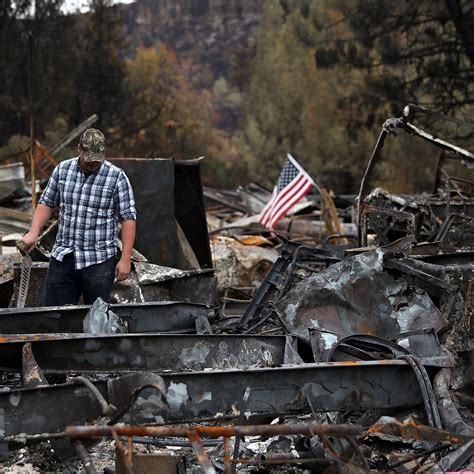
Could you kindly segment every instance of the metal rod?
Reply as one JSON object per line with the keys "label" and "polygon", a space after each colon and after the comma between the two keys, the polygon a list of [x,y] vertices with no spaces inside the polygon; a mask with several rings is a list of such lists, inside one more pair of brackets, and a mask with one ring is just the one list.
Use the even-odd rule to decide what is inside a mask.
{"label": "metal rod", "polygon": [[77,440],[72,440],[72,444],[78,456],[83,463],[85,471],[89,474],[97,474],[97,471],[89,454],[87,450],[84,446],[81,441]]}
{"label": "metal rod", "polygon": [[[239,423],[241,424],[243,423],[246,409],[251,390],[250,387],[246,387],[246,389],[242,398],[242,402],[239,408],[240,413],[239,414]],[[242,437],[240,436],[236,436],[234,447],[233,455],[233,459],[239,458],[240,444]],[[231,470],[231,474],[235,474],[236,470],[234,465]]]}
{"label": "metal rod", "polygon": [[364,210],[364,205],[363,201],[366,195],[366,185],[381,152],[383,148],[385,139],[388,134],[387,130],[383,128],[379,135],[377,142],[370,159],[362,179],[361,182],[358,196],[357,213],[358,237],[358,245],[359,247],[367,245],[367,238],[364,220],[365,218],[363,208]]}
{"label": "metal rod", "polygon": [[103,415],[108,416],[114,415],[116,411],[116,407],[108,403],[100,392],[90,380],[86,378],[81,376],[76,376],[73,380],[81,383],[87,387],[92,393],[97,400],[100,405],[102,409]]}
{"label": "metal rod", "polygon": [[[324,425],[316,423],[309,423],[305,424],[257,425],[232,426],[230,425],[224,426],[205,426],[201,425],[193,426],[193,430],[198,432],[200,436],[212,437],[211,438],[238,436],[257,436],[262,435],[271,436],[291,434],[312,435],[319,434],[344,436],[349,435],[358,435],[362,433],[363,428],[359,425],[338,424],[328,425]],[[113,432],[120,436],[142,436],[165,437],[187,437],[190,431],[189,427],[173,426],[134,426],[115,425],[111,426],[70,426],[66,428],[65,432],[68,437],[75,439],[98,437],[113,437]]]}
{"label": "metal rod", "polygon": [[[189,439],[181,439],[167,438],[154,439],[146,437],[139,437],[135,436],[132,438],[134,444],[155,445],[153,446],[166,447],[170,446],[173,447],[190,447]],[[218,446],[223,443],[217,439],[207,439],[202,442],[205,447],[213,447]],[[121,442],[126,441],[128,437],[120,437]]]}

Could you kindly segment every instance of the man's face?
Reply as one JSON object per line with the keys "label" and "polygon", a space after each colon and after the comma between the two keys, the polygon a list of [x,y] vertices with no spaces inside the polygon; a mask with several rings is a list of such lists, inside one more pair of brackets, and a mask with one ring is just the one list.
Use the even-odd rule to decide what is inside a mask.
{"label": "man's face", "polygon": [[86,173],[92,173],[99,169],[101,167],[102,163],[103,162],[99,161],[86,162],[84,158],[84,153],[80,146],[78,146],[79,160],[79,165],[82,170]]}

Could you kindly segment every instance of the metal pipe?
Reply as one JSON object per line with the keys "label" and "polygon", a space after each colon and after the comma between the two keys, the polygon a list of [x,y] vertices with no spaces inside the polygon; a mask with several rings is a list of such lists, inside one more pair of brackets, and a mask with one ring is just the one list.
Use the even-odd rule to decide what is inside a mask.
{"label": "metal pipe", "polygon": [[89,454],[87,450],[84,446],[81,441],[77,440],[72,440],[72,444],[76,452],[76,453],[83,463],[85,470],[87,474],[97,474],[97,471]]}
{"label": "metal pipe", "polygon": [[376,162],[383,148],[385,139],[389,132],[384,127],[379,135],[377,142],[372,154],[361,182],[358,196],[357,211],[358,239],[358,245],[359,247],[367,245],[367,239],[365,225],[363,221],[363,212],[364,206],[363,201],[366,194],[366,184],[372,172]]}
{"label": "metal pipe", "polygon": [[114,433],[120,436],[141,436],[164,437],[187,437],[191,431],[197,432],[201,436],[216,438],[220,437],[245,436],[262,436],[260,435],[272,436],[292,434],[298,434],[312,436],[321,434],[330,435],[361,435],[363,428],[359,425],[338,424],[328,425],[323,425],[316,423],[308,423],[306,424],[256,425],[232,426],[205,426],[201,425],[193,426],[191,430],[189,427],[173,426],[126,426],[122,425],[106,426],[69,426],[64,430],[67,437],[74,439],[78,439],[96,437],[113,437]]}

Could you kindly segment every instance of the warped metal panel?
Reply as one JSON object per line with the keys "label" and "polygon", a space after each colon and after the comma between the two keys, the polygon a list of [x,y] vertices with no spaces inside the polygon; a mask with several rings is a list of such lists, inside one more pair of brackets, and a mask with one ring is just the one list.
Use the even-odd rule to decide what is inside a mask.
{"label": "warped metal panel", "polygon": [[22,367],[22,348],[25,343],[31,342],[32,350],[37,363],[42,371],[48,373],[87,373],[152,371],[159,372],[166,370],[179,371],[212,368],[217,369],[276,366],[283,364],[286,338],[282,336],[249,336],[231,335],[227,336],[213,335],[182,335],[118,334],[120,335],[98,336],[76,335],[72,336],[52,335],[4,336],[0,338],[0,367],[5,370],[19,371]]}
{"label": "warped metal panel", "polygon": [[[107,381],[96,382],[95,386],[109,402],[115,406],[117,414],[128,412],[121,419],[128,423],[155,422],[181,422],[234,417],[233,406],[241,404],[247,387],[251,391],[245,409],[248,414],[265,414],[270,415],[308,413],[312,411],[326,411],[402,407],[411,407],[420,403],[422,399],[413,371],[405,361],[375,361],[369,362],[308,364],[278,368],[265,368],[246,370],[233,369],[157,375],[145,372],[139,372]],[[101,415],[100,405],[90,389],[77,382],[73,383],[0,393],[0,423],[5,437],[22,433],[28,435],[62,431],[66,426],[96,419]],[[160,394],[160,383],[166,391],[164,398]]]}
{"label": "warped metal panel", "polygon": [[[212,320],[214,313],[212,309],[205,305],[192,303],[170,302],[151,302],[147,303],[132,303],[111,305],[112,311],[125,320],[130,333],[155,332],[179,332],[185,330],[194,332],[196,317],[205,317]],[[83,305],[81,306],[74,306],[27,308],[20,309],[12,308],[0,310],[0,334],[67,333],[83,333],[83,321],[91,306]]]}

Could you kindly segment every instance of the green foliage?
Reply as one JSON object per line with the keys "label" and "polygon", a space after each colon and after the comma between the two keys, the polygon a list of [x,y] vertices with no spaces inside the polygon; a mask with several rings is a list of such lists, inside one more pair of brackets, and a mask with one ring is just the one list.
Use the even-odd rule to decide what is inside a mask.
{"label": "green foliage", "polygon": [[[91,114],[97,112],[108,140],[108,151],[111,156],[157,156],[187,158],[205,155],[203,179],[208,185],[230,187],[252,180],[273,188],[287,152],[291,152],[318,183],[342,193],[356,191],[383,121],[390,116],[398,116],[406,102],[413,102],[469,120],[472,114],[474,44],[472,38],[474,11],[465,0],[403,2],[392,0],[265,0],[259,34],[236,46],[226,74],[215,78],[207,65],[177,57],[170,47],[158,43],[151,31],[147,48],[129,49],[119,8],[111,5],[111,0],[90,0],[91,11],[84,15],[63,15],[60,10],[62,0],[37,1],[33,16],[32,0],[5,0],[0,11],[0,153],[17,151],[28,134],[27,37],[32,35],[32,84],[36,137],[49,147]],[[377,169],[379,182],[394,191],[429,189],[432,178],[429,172],[437,156],[432,149],[406,138],[388,139],[384,165]],[[423,125],[446,138],[459,137],[461,146],[472,147],[473,132],[432,120]],[[74,154],[74,143],[59,158]]]}
{"label": "green foliage", "polygon": [[75,32],[79,39],[76,50],[73,50],[74,64],[77,72],[74,76],[74,84],[72,88],[76,95],[72,109],[74,122],[80,122],[95,112],[99,117],[99,122],[95,125],[101,128],[111,127],[117,119],[122,99],[122,84],[125,73],[124,63],[121,54],[126,44],[120,10],[116,8],[111,8],[112,0],[90,0],[91,11],[78,21],[75,26]]}
{"label": "green foliage", "polygon": [[[256,53],[245,103],[245,115],[242,122],[243,134],[238,140],[238,146],[248,161],[252,176],[269,186],[275,182],[287,151],[292,152],[309,173],[321,184],[341,192],[355,192],[381,127],[386,118],[400,115],[404,104],[414,102],[445,113],[454,112],[466,120],[472,113],[473,73],[471,51],[472,39],[463,38],[462,29],[474,24],[474,11],[467,8],[467,2],[460,0],[457,18],[453,12],[454,2],[415,2],[350,0],[301,2],[288,0],[277,2],[269,0],[265,4],[262,27],[256,41]],[[429,190],[432,180],[429,171],[435,162],[431,155],[435,152],[412,140],[398,138],[385,153],[387,160],[378,170],[380,180],[398,190]],[[472,145],[472,129],[467,131],[428,119],[421,125],[448,138],[456,137],[466,146]],[[429,156],[427,160],[417,160],[422,156]]]}
{"label": "green foliage", "polygon": [[212,119],[212,103],[208,94],[196,91],[180,72],[176,57],[172,51],[162,44],[158,50],[154,48],[138,48],[134,58],[126,60],[126,68],[124,100],[122,107],[122,124],[116,132],[122,153],[133,153],[143,156],[157,156],[181,158],[195,157],[206,152]]}
{"label": "green foliage", "polygon": [[367,159],[367,137],[363,137],[357,142],[351,141],[337,106],[337,100],[358,84],[362,75],[355,73],[349,79],[346,74],[318,70],[314,62],[314,49],[307,45],[315,42],[317,33],[312,22],[312,16],[317,5],[313,3],[309,12],[306,8],[302,12],[286,3],[284,10],[279,3],[269,1],[265,5],[262,29],[257,38],[257,50],[246,102],[242,137],[239,146],[244,147],[252,178],[270,187],[275,183],[287,152],[291,152],[319,184],[335,188],[339,191],[354,191]]}

